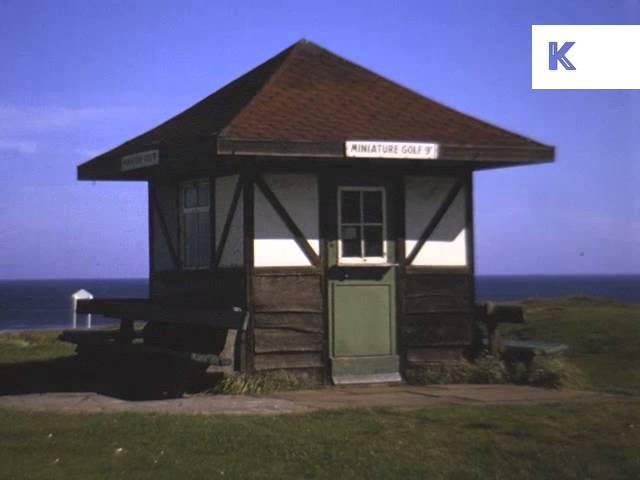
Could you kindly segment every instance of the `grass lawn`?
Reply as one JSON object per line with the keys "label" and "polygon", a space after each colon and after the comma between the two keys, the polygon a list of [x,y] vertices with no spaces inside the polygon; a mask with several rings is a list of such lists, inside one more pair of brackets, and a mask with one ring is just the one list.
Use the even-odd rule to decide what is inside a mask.
{"label": "grass lawn", "polygon": [[[567,359],[585,372],[589,388],[626,393],[623,399],[579,404],[528,406],[434,407],[417,411],[356,410],[273,417],[214,417],[146,414],[88,415],[39,414],[0,410],[0,478],[86,479],[99,478],[313,478],[554,479],[558,478],[595,479],[640,479],[640,307],[582,298],[526,302],[529,324],[509,328],[509,336],[563,341],[572,347]],[[11,382],[50,392],[46,379],[54,370],[68,368],[73,349],[57,342],[53,333],[0,334],[0,392],[13,393]],[[66,382],[57,391],[73,390],[76,383]]]}
{"label": "grass lawn", "polygon": [[70,344],[57,341],[57,337],[60,331],[48,331],[18,332],[10,332],[0,333],[0,365],[14,364],[26,362],[45,361],[69,357],[74,355],[75,347]]}
{"label": "grass lawn", "polygon": [[579,368],[586,375],[586,387],[591,389],[616,393],[640,394],[640,305],[624,304],[605,300],[586,297],[575,297],[566,299],[550,300],[532,300],[525,303],[529,323],[524,325],[512,326],[503,330],[511,337],[526,339],[531,338],[558,341],[569,345],[570,349],[566,356],[568,360]]}
{"label": "grass lawn", "polygon": [[640,401],[628,400],[624,402],[555,406],[517,407],[440,407],[408,412],[384,410],[358,410],[272,417],[209,417],[173,415],[59,415],[0,412],[1,441],[0,464],[2,478],[56,479],[83,478],[161,479],[166,478],[365,478],[530,479],[585,478],[610,480],[640,478]]}

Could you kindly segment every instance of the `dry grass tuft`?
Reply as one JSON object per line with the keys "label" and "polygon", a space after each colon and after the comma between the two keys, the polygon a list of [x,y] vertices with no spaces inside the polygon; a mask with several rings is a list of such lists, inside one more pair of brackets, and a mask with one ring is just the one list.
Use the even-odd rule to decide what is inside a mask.
{"label": "dry grass tuft", "polygon": [[294,374],[284,371],[275,371],[262,373],[248,374],[234,373],[223,378],[214,388],[210,390],[210,393],[235,395],[250,394],[263,394],[278,391],[296,390],[301,389],[310,388],[314,383],[311,379],[303,374]]}

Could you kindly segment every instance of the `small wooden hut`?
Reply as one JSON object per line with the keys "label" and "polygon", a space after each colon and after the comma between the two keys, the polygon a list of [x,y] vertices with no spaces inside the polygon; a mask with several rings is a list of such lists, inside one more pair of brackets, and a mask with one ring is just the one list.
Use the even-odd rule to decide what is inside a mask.
{"label": "small wooden hut", "polygon": [[[182,350],[219,354],[231,329],[238,330],[235,368],[246,373],[280,370],[302,373],[322,383],[397,381],[408,366],[459,359],[470,344],[475,301],[474,284],[473,171],[553,161],[555,149],[459,112],[420,95],[303,39],[159,126],[77,167],[79,180],[144,181],[148,183],[150,298],[121,300],[95,299],[84,302],[83,311],[121,318],[124,326],[138,320],[164,326],[153,332],[167,332],[162,343],[183,344]],[[239,326],[230,312],[246,311],[246,324]]]}

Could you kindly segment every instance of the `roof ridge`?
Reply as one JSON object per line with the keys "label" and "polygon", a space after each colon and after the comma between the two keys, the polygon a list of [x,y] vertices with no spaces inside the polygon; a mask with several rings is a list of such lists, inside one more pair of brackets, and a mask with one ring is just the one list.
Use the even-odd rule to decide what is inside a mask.
{"label": "roof ridge", "polygon": [[255,92],[253,96],[240,108],[217,134],[218,137],[224,137],[226,132],[231,126],[255,101],[259,96],[274,80],[284,69],[286,65],[294,53],[298,50],[306,43],[311,43],[307,40],[303,38],[298,41],[267,60],[263,64],[263,65],[269,62],[279,56],[285,54],[285,57],[278,66]]}

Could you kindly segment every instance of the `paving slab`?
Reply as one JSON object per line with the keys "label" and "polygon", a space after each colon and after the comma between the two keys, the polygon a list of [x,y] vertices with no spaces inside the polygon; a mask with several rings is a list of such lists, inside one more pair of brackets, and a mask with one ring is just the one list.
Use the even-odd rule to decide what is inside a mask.
{"label": "paving slab", "polygon": [[463,385],[417,386],[399,385],[401,386],[351,387],[334,388],[312,391],[303,391],[283,392],[272,395],[273,398],[288,400],[314,410],[341,408],[393,407],[404,408],[415,408],[439,404],[462,405],[487,404],[531,404],[597,400],[616,398],[616,396],[590,391],[544,389],[525,386],[505,385]]}
{"label": "paving slab", "polygon": [[615,395],[580,390],[557,390],[511,385],[458,385],[424,386],[394,385],[390,386],[364,386],[332,387],[301,391],[281,392],[268,395],[220,395],[198,394],[176,399],[133,401],[124,400],[91,392],[49,393],[0,396],[0,408],[16,409],[30,411],[73,413],[115,413],[128,412],[151,413],[174,413],[216,415],[266,415],[307,413],[312,411],[354,408],[394,408],[409,409],[440,405],[538,404],[604,400],[621,398]]}
{"label": "paving slab", "polygon": [[304,413],[310,410],[306,407],[287,400],[267,397],[258,397],[246,395],[196,395],[178,399],[132,401],[124,400],[91,392],[81,393],[53,393],[18,395],[0,397],[0,408],[6,408],[32,411],[70,413],[118,413],[127,412],[150,413],[174,413],[214,415],[270,415],[288,413]]}

